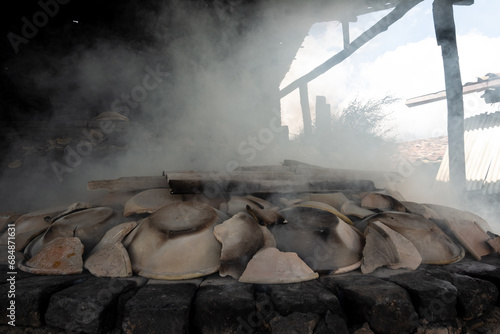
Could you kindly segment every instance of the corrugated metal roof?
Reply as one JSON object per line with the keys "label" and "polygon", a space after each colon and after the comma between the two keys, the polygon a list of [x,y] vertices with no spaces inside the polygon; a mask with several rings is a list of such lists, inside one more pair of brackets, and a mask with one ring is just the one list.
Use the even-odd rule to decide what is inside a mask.
{"label": "corrugated metal roof", "polygon": [[[481,191],[486,194],[500,193],[500,111],[493,113],[486,113],[465,119],[464,145],[465,150],[466,184],[468,191]],[[447,148],[436,177],[436,181],[449,182],[449,165],[448,150]]]}

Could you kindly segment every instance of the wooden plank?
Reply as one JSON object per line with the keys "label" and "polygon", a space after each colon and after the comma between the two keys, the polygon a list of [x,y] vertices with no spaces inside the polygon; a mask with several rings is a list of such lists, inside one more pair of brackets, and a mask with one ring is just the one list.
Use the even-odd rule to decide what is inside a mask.
{"label": "wooden plank", "polygon": [[96,180],[88,182],[87,189],[92,191],[97,190],[120,191],[143,190],[155,188],[168,188],[168,182],[164,176],[144,176],[142,177],[122,177],[117,179],[111,180]]}
{"label": "wooden plank", "polygon": [[[444,90],[439,92],[428,94],[406,100],[405,104],[409,107],[413,107],[446,99],[446,91]],[[486,90],[491,88],[500,87],[500,78],[496,78],[494,79],[485,81],[471,84],[467,84],[463,86],[463,94],[467,94]]]}

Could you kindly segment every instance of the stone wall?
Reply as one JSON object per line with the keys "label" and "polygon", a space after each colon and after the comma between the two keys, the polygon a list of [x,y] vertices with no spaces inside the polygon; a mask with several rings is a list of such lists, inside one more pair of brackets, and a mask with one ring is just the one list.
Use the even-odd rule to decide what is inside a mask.
{"label": "stone wall", "polygon": [[[87,273],[65,276],[35,276],[19,271],[16,276],[16,296],[15,327],[8,325],[8,305],[1,305],[0,331],[7,334],[16,333],[264,333],[308,333],[313,334],[344,333],[497,333],[500,329],[500,311],[498,300],[498,290],[500,286],[500,257],[491,255],[478,262],[467,258],[457,263],[443,266],[424,265],[415,271],[380,269],[371,274],[363,275],[359,271],[333,276],[323,276],[316,280],[301,283],[268,285],[239,283],[231,278],[222,278],[217,273],[203,278],[179,281],[160,281],[136,276],[124,279],[98,278]],[[7,268],[3,267],[0,294],[6,296],[9,289]]]}

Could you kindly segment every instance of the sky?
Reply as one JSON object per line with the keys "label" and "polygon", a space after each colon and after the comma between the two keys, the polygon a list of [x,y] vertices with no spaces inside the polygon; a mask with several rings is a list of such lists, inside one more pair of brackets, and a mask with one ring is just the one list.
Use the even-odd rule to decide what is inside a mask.
{"label": "sky", "polygon": [[[336,115],[353,99],[380,99],[389,94],[402,100],[390,107],[392,112],[387,124],[391,129],[391,133],[399,142],[447,135],[446,125],[447,113],[445,100],[411,108],[407,107],[404,103],[406,99],[440,91],[445,89],[441,50],[436,41],[432,16],[432,0],[425,0],[415,7],[386,31],[374,38],[343,62],[309,83],[309,96],[313,122],[315,116],[314,112],[315,96],[320,95],[326,96],[327,101],[332,107],[332,114]],[[454,6],[454,12],[462,83],[473,82],[487,73],[500,73],[500,26],[497,21],[500,10],[500,1],[490,0],[476,0],[472,6]],[[286,76],[279,87],[282,88],[327,60],[343,48],[342,31],[340,22],[319,22],[312,26]],[[298,133],[303,126],[298,89],[281,100],[282,112],[282,123],[288,125],[292,136]],[[500,110],[500,104],[487,105],[481,97],[482,92],[464,95],[465,117]],[[357,22],[351,23],[350,28],[351,41],[390,11],[384,11],[359,16]]]}

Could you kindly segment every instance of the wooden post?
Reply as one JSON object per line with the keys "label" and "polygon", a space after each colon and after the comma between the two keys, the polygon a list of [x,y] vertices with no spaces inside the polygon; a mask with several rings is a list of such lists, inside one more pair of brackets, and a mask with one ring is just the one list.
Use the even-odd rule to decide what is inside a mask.
{"label": "wooden post", "polygon": [[456,40],[456,35],[453,11],[453,0],[434,0],[433,5],[433,14],[437,43],[441,46],[444,69],[447,104],[448,116],[448,136],[449,158],[449,167],[450,183],[458,205],[465,205],[466,195],[466,179],[465,160],[464,137],[464,109],[462,83],[460,71],[458,51]]}
{"label": "wooden post", "polygon": [[326,103],[326,96],[316,96],[316,117],[315,122],[316,134],[320,137],[326,137],[331,131],[331,122],[330,105]]}
{"label": "wooden post", "polygon": [[299,87],[300,99],[303,117],[303,122],[304,134],[306,138],[311,138],[312,136],[312,125],[309,101],[308,87],[307,82]]}
{"label": "wooden post", "polygon": [[349,21],[342,21],[342,25],[343,39],[344,49],[345,49],[349,46],[350,42],[350,36],[349,25]]}

